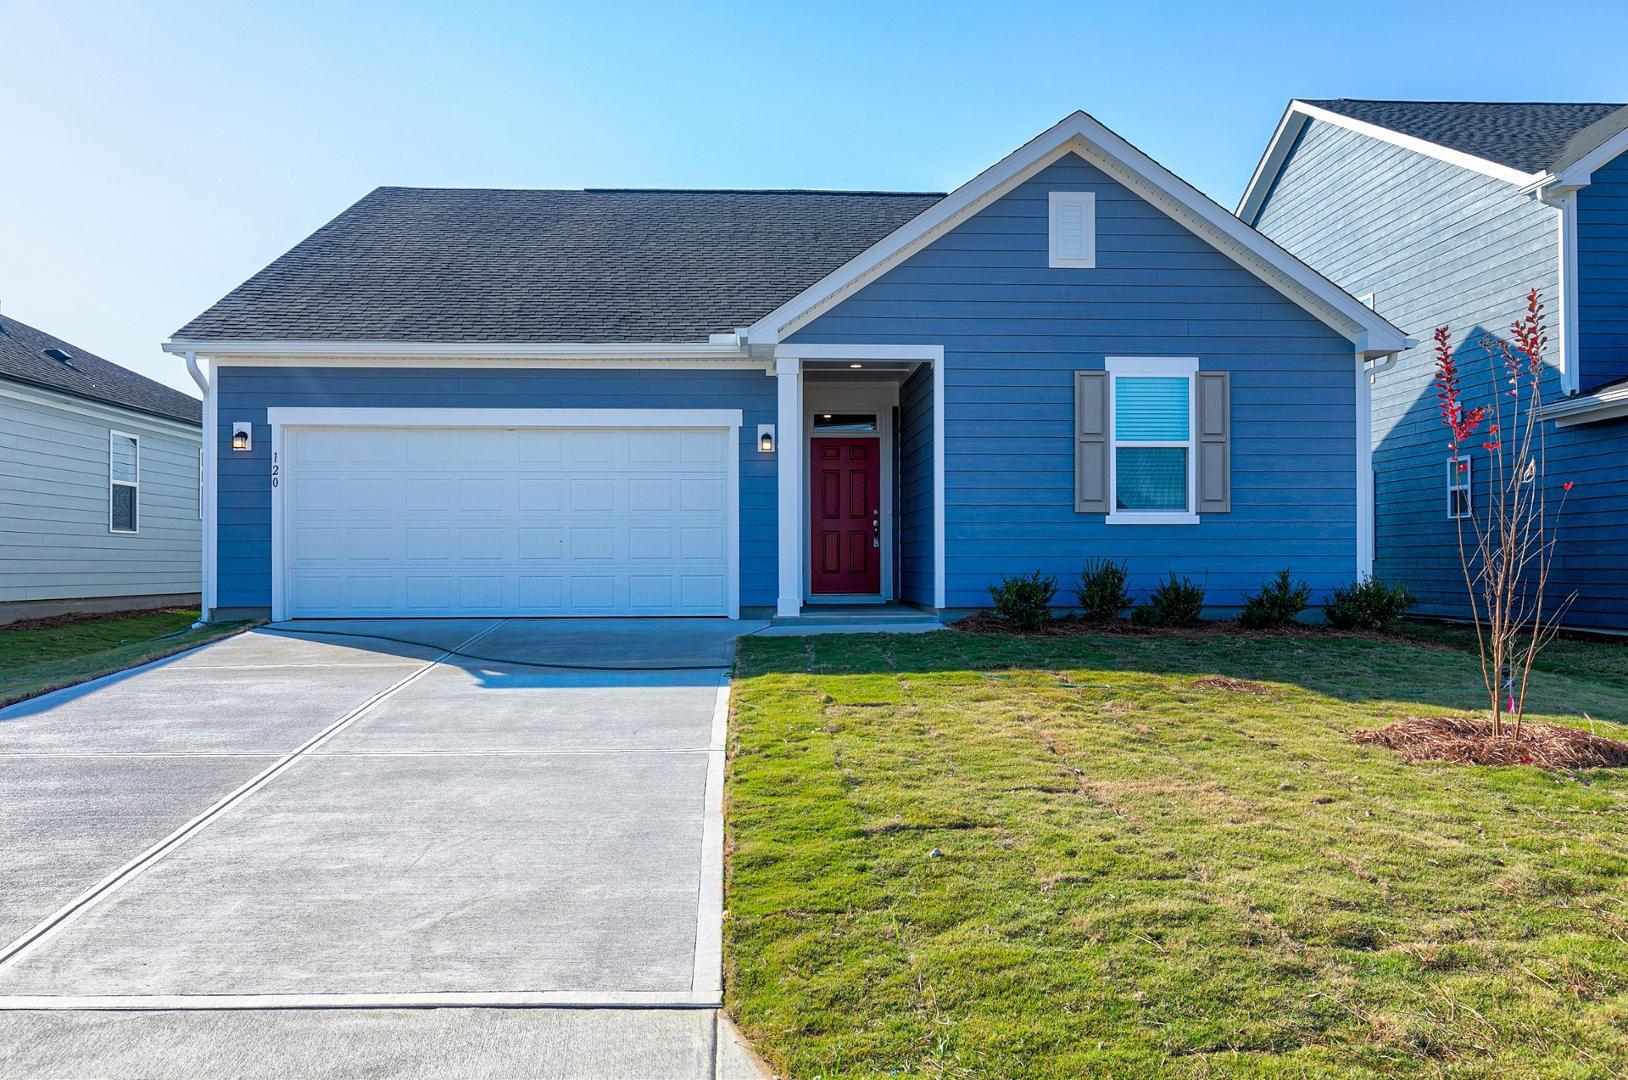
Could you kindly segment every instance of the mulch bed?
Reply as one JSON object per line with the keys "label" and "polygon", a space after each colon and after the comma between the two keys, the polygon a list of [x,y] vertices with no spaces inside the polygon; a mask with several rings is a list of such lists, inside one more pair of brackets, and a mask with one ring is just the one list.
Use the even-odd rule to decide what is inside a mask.
{"label": "mulch bed", "polygon": [[1376,731],[1360,730],[1352,734],[1358,743],[1382,745],[1396,751],[1403,760],[1411,763],[1434,762],[1487,765],[1530,765],[1554,770],[1628,766],[1628,741],[1601,737],[1579,729],[1545,724],[1523,723],[1518,739],[1507,728],[1504,736],[1493,738],[1491,720],[1478,718],[1434,717],[1408,719]]}
{"label": "mulch bed", "polygon": [[104,612],[73,612],[52,616],[18,620],[0,625],[0,631],[49,629],[82,623],[108,621],[154,615],[162,613],[188,611],[193,609],[173,608],[146,608]]}
{"label": "mulch bed", "polygon": [[1402,644],[1431,650],[1452,651],[1449,646],[1393,633],[1357,630],[1341,630],[1325,624],[1293,623],[1288,626],[1272,630],[1249,629],[1231,620],[1210,620],[1186,627],[1153,627],[1136,625],[1126,618],[1106,622],[1089,620],[1077,615],[1055,617],[1032,632],[1021,631],[992,612],[985,610],[975,612],[949,624],[950,628],[970,634],[1057,638],[1088,636],[1155,636],[1200,639],[1228,636],[1255,638],[1310,639],[1346,638]]}

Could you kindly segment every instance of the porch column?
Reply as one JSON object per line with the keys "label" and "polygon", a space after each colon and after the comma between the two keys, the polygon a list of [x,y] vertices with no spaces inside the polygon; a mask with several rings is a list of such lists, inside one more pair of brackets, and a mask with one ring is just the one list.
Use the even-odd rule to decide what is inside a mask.
{"label": "porch column", "polygon": [[802,482],[803,408],[801,362],[798,358],[776,356],[775,373],[777,380],[777,413],[776,452],[778,456],[778,576],[777,615],[796,616],[800,614],[802,603],[802,570],[803,486]]}

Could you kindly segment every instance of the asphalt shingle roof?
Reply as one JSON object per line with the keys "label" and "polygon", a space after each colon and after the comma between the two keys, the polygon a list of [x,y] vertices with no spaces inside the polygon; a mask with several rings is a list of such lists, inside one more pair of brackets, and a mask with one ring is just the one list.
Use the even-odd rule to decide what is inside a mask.
{"label": "asphalt shingle roof", "polygon": [[1308,104],[1526,172],[1537,172],[1549,169],[1566,154],[1568,142],[1580,132],[1624,106],[1610,103],[1381,101],[1352,99],[1306,100]]}
{"label": "asphalt shingle roof", "polygon": [[[0,378],[14,380],[195,425],[201,424],[201,403],[192,397],[79,348],[7,315],[0,314]],[[45,354],[47,349],[59,350],[68,357],[62,360]]]}
{"label": "asphalt shingle roof", "polygon": [[736,329],[769,312],[942,198],[941,194],[813,191],[511,190],[382,187],[369,194],[175,333],[177,338],[216,340],[535,342],[691,342]]}

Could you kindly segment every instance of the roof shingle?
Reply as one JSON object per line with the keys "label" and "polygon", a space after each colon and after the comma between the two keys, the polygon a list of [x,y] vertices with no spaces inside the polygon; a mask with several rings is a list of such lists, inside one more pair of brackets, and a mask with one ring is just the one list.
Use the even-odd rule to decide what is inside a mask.
{"label": "roof shingle", "polygon": [[941,199],[941,194],[818,191],[518,190],[381,187],[373,191],[182,328],[174,336],[194,340],[553,342],[687,342],[734,330],[767,313]]}
{"label": "roof shingle", "polygon": [[[9,316],[0,316],[0,376],[66,393],[196,425],[201,424],[201,403],[188,395],[86,351]],[[46,355],[46,349],[61,350],[66,360]]]}
{"label": "roof shingle", "polygon": [[1345,99],[1318,100],[1304,99],[1310,105],[1526,172],[1546,171],[1560,158],[1571,137],[1624,106],[1606,103],[1522,102],[1446,102]]}

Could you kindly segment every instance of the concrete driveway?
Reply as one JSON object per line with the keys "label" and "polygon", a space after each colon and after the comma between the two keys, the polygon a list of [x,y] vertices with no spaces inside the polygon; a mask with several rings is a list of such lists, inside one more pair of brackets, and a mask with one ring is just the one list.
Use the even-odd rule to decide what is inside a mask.
{"label": "concrete driveway", "polygon": [[[640,1075],[640,1052],[661,1075],[715,1075],[720,1048],[714,1011],[720,997],[721,791],[728,660],[743,624],[705,621],[578,622],[432,620],[287,624],[230,639],[155,665],[0,711],[0,1073],[7,1075],[135,1075],[188,1060],[212,1075],[351,1075],[379,1070],[369,1051],[388,1055],[387,1075],[515,1075],[514,1048],[526,1048],[527,1075]],[[459,1037],[507,1049],[471,1055]],[[573,1006],[499,1013],[473,1007]]]}

